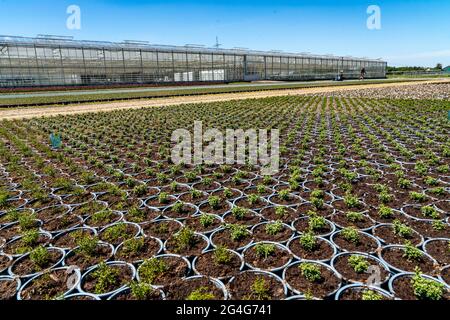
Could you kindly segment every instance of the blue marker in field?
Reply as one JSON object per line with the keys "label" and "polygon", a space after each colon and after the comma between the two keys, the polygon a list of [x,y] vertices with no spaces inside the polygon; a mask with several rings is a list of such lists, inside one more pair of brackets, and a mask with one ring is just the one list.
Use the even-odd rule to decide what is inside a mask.
{"label": "blue marker in field", "polygon": [[60,148],[62,144],[62,140],[61,135],[57,134],[56,136],[54,133],[50,134],[50,141],[53,149],[58,149]]}
{"label": "blue marker in field", "polygon": [[448,119],[450,122],[450,109],[448,112]]}

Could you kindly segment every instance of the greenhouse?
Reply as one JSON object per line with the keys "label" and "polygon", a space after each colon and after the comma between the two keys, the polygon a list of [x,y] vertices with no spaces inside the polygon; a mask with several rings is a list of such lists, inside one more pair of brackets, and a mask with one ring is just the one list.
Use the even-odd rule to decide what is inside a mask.
{"label": "greenhouse", "polygon": [[242,48],[227,49],[209,48],[194,45],[178,46],[155,45],[140,41],[125,41],[120,43],[93,41],[76,41],[70,37],[40,36],[33,38],[0,36],[0,87],[61,86],[130,84],[188,83],[252,81],[263,80],[297,81],[308,80],[331,80],[342,74],[344,79],[358,79],[362,69],[366,70],[366,78],[385,78],[387,62],[362,58],[313,55],[306,53],[289,53],[274,51],[266,52],[254,51]]}

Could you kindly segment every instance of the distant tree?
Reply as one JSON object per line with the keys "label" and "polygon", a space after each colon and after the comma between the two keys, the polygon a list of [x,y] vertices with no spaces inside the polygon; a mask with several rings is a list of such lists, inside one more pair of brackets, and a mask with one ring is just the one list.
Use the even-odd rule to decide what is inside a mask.
{"label": "distant tree", "polygon": [[436,69],[441,70],[443,69],[443,65],[440,63],[439,62],[436,66]]}

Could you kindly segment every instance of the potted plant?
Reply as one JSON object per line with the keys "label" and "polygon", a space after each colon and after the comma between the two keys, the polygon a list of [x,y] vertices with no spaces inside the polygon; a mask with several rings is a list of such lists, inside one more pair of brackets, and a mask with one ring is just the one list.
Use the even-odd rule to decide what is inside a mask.
{"label": "potted plant", "polygon": [[18,300],[56,300],[61,299],[66,295],[70,294],[78,286],[81,276],[79,269],[71,269],[67,267],[58,268],[49,270],[41,274],[36,275],[26,282],[20,290],[17,295]]}
{"label": "potted plant", "polygon": [[187,227],[183,227],[180,231],[175,234],[165,242],[164,247],[166,252],[179,254],[185,256],[195,256],[205,251],[209,246],[209,240],[206,236],[196,233]]}
{"label": "potted plant", "polygon": [[292,256],[288,249],[284,246],[278,243],[270,242],[265,241],[253,244],[244,249],[243,254],[246,265],[250,268],[256,270],[262,270],[272,272],[276,271],[281,270],[289,264],[292,260]]}
{"label": "potted plant", "polygon": [[420,268],[416,267],[414,273],[409,272],[407,273],[400,273],[393,276],[389,282],[389,290],[397,297],[404,300],[450,300],[450,294],[444,283],[443,283],[436,279],[422,273]]}
{"label": "potted plant", "polygon": [[137,281],[150,284],[156,287],[161,287],[166,286],[178,279],[186,277],[191,270],[191,263],[185,258],[178,255],[168,254],[164,254],[143,261],[138,268],[137,273]]}
{"label": "potted plant", "polygon": [[285,224],[280,220],[272,222],[264,222],[256,225],[252,228],[252,232],[256,241],[268,241],[277,242],[283,244],[287,243],[288,240],[293,237],[294,231],[291,227]]}
{"label": "potted plant", "polygon": [[291,251],[296,258],[300,260],[314,260],[322,262],[326,262],[330,261],[335,254],[337,254],[337,249],[330,241],[320,237],[316,236],[313,232],[309,231],[304,233],[300,236],[292,239],[288,242],[287,246]]}
{"label": "potted plant", "polygon": [[148,258],[155,256],[161,253],[163,246],[162,241],[156,238],[150,237],[139,237],[126,240],[116,248],[114,255],[117,261],[125,261],[131,263],[136,263]]}
{"label": "potted plant", "polygon": [[223,283],[219,280],[202,276],[193,276],[176,281],[164,288],[167,294],[167,300],[201,301],[206,300],[227,300],[228,294]]}
{"label": "potted plant", "polygon": [[215,278],[221,280],[227,279],[232,277],[239,273],[244,267],[244,261],[240,254],[234,251],[230,250],[223,246],[219,246],[213,250],[205,252],[201,255],[194,258],[193,265],[193,269],[197,274]]}
{"label": "potted plant", "polygon": [[252,241],[252,235],[251,231],[249,231],[247,226],[243,225],[235,224],[225,224],[223,228],[214,232],[210,237],[211,238],[211,242],[214,247],[223,246],[239,252],[249,245]]}
{"label": "potted plant", "polygon": [[325,298],[334,294],[340,287],[342,282],[341,278],[332,268],[325,264],[320,262],[310,261],[296,262],[288,266],[283,272],[283,278],[287,283],[288,287],[296,294],[307,294],[319,298]]}
{"label": "potted plant", "polygon": [[99,264],[90,268],[82,277],[77,289],[83,293],[92,293],[97,295],[101,298],[105,298],[113,294],[122,289],[136,277],[136,271],[133,265],[122,262],[116,262],[102,262]]}
{"label": "potted plant", "polygon": [[9,273],[23,278],[32,277],[37,274],[39,274],[48,269],[56,267],[61,264],[64,258],[65,254],[63,250],[58,248],[47,248],[43,246],[39,246],[33,250],[29,253],[21,257],[14,262],[9,268]]}
{"label": "potted plant", "polygon": [[288,290],[282,279],[275,274],[263,271],[245,271],[240,273],[231,279],[227,286],[231,300],[282,300],[287,296]]}
{"label": "potted plant", "polygon": [[356,253],[342,253],[335,256],[331,261],[331,265],[342,277],[346,282],[366,284],[369,278],[372,274],[369,268],[374,268],[379,271],[379,281],[376,285],[380,286],[389,279],[390,275],[388,267],[380,260],[368,254]]}
{"label": "potted plant", "polygon": [[348,252],[356,252],[375,253],[382,246],[379,240],[373,236],[367,233],[361,231],[354,227],[348,227],[343,229],[332,234],[330,239],[340,250]]}

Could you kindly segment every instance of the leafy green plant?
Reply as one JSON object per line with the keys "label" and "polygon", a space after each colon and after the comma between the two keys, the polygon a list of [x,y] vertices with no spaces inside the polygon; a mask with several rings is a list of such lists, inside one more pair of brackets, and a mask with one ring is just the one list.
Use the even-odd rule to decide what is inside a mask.
{"label": "leafy green plant", "polygon": [[310,230],[314,231],[318,231],[323,230],[327,227],[327,223],[325,218],[316,214],[314,214],[309,216],[308,222]]}
{"label": "leafy green plant", "polygon": [[119,279],[120,271],[117,269],[113,268],[105,263],[106,262],[101,262],[95,271],[91,273],[91,277],[96,280],[94,292],[97,294],[102,294],[108,292],[110,287],[116,285]]}
{"label": "leafy green plant", "polygon": [[301,273],[308,281],[312,282],[316,282],[321,280],[322,278],[320,267],[316,264],[312,263],[301,263],[299,266]]}
{"label": "leafy green plant", "polygon": [[145,260],[141,266],[139,268],[139,274],[142,281],[146,283],[153,284],[157,278],[159,276],[165,273],[169,268],[169,267],[166,262],[162,259],[154,258],[150,258],[152,259]]}
{"label": "leafy green plant", "polygon": [[406,241],[405,244],[404,252],[403,257],[405,257],[408,261],[412,262],[413,261],[419,261],[422,259],[423,255],[423,253],[409,241]]}
{"label": "leafy green plant", "polygon": [[215,298],[214,294],[212,292],[211,293],[207,287],[201,287],[191,292],[186,299],[188,301],[197,301],[210,300],[214,300]]}
{"label": "leafy green plant", "polygon": [[158,195],[158,200],[160,204],[165,204],[169,203],[169,194],[165,192],[161,192],[159,196]]}
{"label": "leafy green plant", "polygon": [[437,220],[435,221],[433,221],[432,226],[434,230],[441,231],[445,230],[447,227],[447,226],[443,221]]}
{"label": "leafy green plant", "polygon": [[275,214],[278,218],[282,218],[286,216],[287,214],[288,216],[288,210],[285,208],[287,207],[279,206],[275,208]]}
{"label": "leafy green plant", "polygon": [[386,219],[390,219],[394,216],[394,212],[392,208],[382,205],[381,205],[378,212],[380,217]]}
{"label": "leafy green plant", "polygon": [[317,247],[317,239],[313,232],[309,231],[309,232],[304,233],[300,236],[299,240],[300,244],[305,250],[310,252],[314,251]]}
{"label": "leafy green plant", "polygon": [[142,222],[146,220],[147,215],[145,211],[140,209],[136,206],[132,206],[128,211],[128,215],[132,220],[134,222]]}
{"label": "leafy green plant", "polygon": [[250,236],[250,232],[249,231],[245,225],[229,224],[225,225],[226,229],[230,230],[230,236],[233,241],[238,241],[247,237]]}
{"label": "leafy green plant", "polygon": [[367,259],[365,257],[358,255],[351,255],[348,260],[349,265],[353,268],[355,272],[359,273],[363,273],[367,271],[369,267],[369,263]]}
{"label": "leafy green plant", "polygon": [[132,281],[129,285],[131,292],[132,297],[139,301],[147,300],[153,296],[154,290],[151,285],[142,282],[138,282]]}
{"label": "leafy green plant", "polygon": [[421,212],[424,217],[434,219],[439,219],[440,217],[438,212],[434,207],[430,206],[425,206],[421,208]]}
{"label": "leafy green plant", "polygon": [[225,198],[229,199],[233,197],[233,193],[231,189],[227,188],[225,188],[223,192],[223,194],[225,197]]}
{"label": "leafy green plant", "polygon": [[222,246],[218,246],[214,251],[214,260],[216,264],[221,265],[228,264],[231,262],[233,255],[226,247]]}
{"label": "leafy green plant", "polygon": [[133,188],[133,192],[136,196],[140,197],[145,195],[147,193],[148,189],[148,188],[145,184],[141,184],[139,185],[138,185]]}
{"label": "leafy green plant", "polygon": [[221,199],[217,196],[212,196],[208,198],[208,203],[212,209],[213,208],[215,210],[219,209],[221,206]]}
{"label": "leafy green plant", "polygon": [[245,208],[239,207],[234,207],[231,212],[234,217],[238,220],[240,220],[244,219],[247,215],[249,211]]}
{"label": "leafy green plant", "polygon": [[394,233],[402,237],[403,238],[408,238],[412,236],[413,232],[412,228],[411,228],[405,224],[398,220],[394,220],[393,225]]}
{"label": "leafy green plant", "polygon": [[261,258],[267,259],[270,256],[276,252],[276,247],[274,244],[264,243],[258,243],[260,244],[256,244],[254,248],[255,248],[256,255]]}
{"label": "leafy green plant", "polygon": [[109,242],[114,242],[118,240],[125,235],[126,235],[127,229],[127,225],[124,223],[118,223],[105,229],[102,240],[103,239],[104,239]]}
{"label": "leafy green plant", "polygon": [[181,252],[194,246],[195,246],[198,240],[194,232],[190,228],[186,227],[183,227],[179,232],[174,235],[174,240],[176,244],[176,250],[177,252]]}
{"label": "leafy green plant", "polygon": [[141,251],[145,244],[144,238],[132,238],[134,239],[129,239],[125,241],[124,241],[122,249],[125,253],[136,253],[140,251]]}
{"label": "leafy green plant", "polygon": [[254,205],[258,203],[260,201],[260,197],[259,196],[255,194],[252,194],[248,196],[247,200],[250,205]]}
{"label": "leafy green plant", "polygon": [[412,186],[412,182],[409,180],[404,178],[400,178],[397,183],[399,187],[403,189],[407,189],[411,187]]}
{"label": "leafy green plant", "polygon": [[347,212],[346,215],[346,217],[349,221],[354,223],[364,221],[364,214],[360,212]]}
{"label": "leafy green plant", "polygon": [[433,280],[422,277],[420,268],[416,267],[415,271],[415,275],[412,277],[411,282],[412,288],[413,286],[414,293],[419,299],[428,300],[441,300],[443,296],[445,287],[443,284]]}
{"label": "leafy green plant", "polygon": [[373,290],[367,289],[362,292],[362,300],[365,301],[374,301],[383,300],[383,296],[379,293]]}
{"label": "leafy green plant", "polygon": [[39,246],[33,250],[30,254],[30,260],[37,266],[42,269],[47,266],[50,261],[50,254],[47,248],[46,248],[42,246]]}
{"label": "leafy green plant", "polygon": [[310,199],[311,204],[317,209],[322,209],[324,205],[324,200],[320,198],[312,197]]}
{"label": "leafy green plant", "polygon": [[246,298],[248,299],[246,300],[266,300],[270,299],[270,286],[263,277],[258,277],[252,284],[250,288],[251,292],[250,296]]}
{"label": "leafy green plant", "polygon": [[88,256],[94,256],[97,252],[98,243],[99,243],[98,239],[96,236],[94,237],[86,235],[87,236],[81,236],[77,238],[76,243],[78,247],[76,251],[77,253],[82,254]]}
{"label": "leafy green plant", "polygon": [[426,201],[426,197],[427,198],[425,194],[417,192],[411,192],[410,195],[411,200],[413,200],[417,202],[422,202]]}
{"label": "leafy green plant", "polygon": [[109,209],[105,209],[107,210],[104,210],[94,213],[91,218],[92,221],[97,224],[99,223],[103,223],[111,221],[111,220],[114,216],[114,212]]}
{"label": "leafy green plant", "polygon": [[283,231],[284,228],[283,223],[282,221],[277,221],[275,222],[266,224],[265,230],[267,234],[273,236]]}
{"label": "leafy green plant", "polygon": [[357,229],[354,227],[345,227],[341,232],[342,235],[344,239],[350,242],[357,244],[360,242],[360,237],[358,229]]}
{"label": "leafy green plant", "polygon": [[202,213],[199,220],[201,225],[205,228],[207,228],[213,224],[214,222],[214,217],[215,216],[203,213]]}
{"label": "leafy green plant", "polygon": [[289,190],[282,190],[278,192],[278,197],[282,200],[286,201],[289,200],[290,196]]}
{"label": "leafy green plant", "polygon": [[352,195],[350,194],[346,194],[346,195],[344,198],[344,202],[348,208],[356,208],[360,207],[361,204],[357,196]]}
{"label": "leafy green plant", "polygon": [[172,211],[180,214],[184,212],[184,203],[180,202],[182,201],[178,201],[171,207]]}

